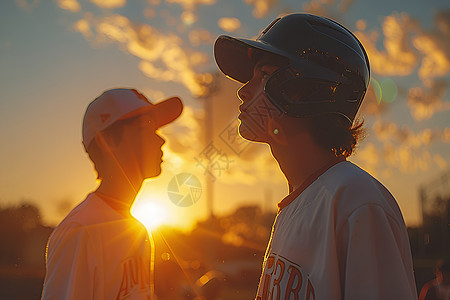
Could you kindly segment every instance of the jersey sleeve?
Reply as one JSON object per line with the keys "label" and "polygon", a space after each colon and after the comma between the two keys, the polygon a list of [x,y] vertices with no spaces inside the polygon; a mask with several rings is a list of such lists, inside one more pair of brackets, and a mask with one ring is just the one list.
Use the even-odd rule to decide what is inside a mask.
{"label": "jersey sleeve", "polygon": [[97,266],[90,237],[86,229],[77,224],[68,224],[56,230],[52,235],[48,244],[46,259],[46,265],[47,267],[42,297],[43,300],[87,300],[94,299],[94,293],[95,277]]}
{"label": "jersey sleeve", "polygon": [[409,244],[407,240],[407,233],[395,218],[388,215],[381,206],[374,204],[367,204],[353,211],[338,233],[339,255],[341,274],[341,283],[344,299],[348,300],[365,299],[417,299],[412,267],[408,262],[410,258],[410,249],[404,249],[401,245]]}

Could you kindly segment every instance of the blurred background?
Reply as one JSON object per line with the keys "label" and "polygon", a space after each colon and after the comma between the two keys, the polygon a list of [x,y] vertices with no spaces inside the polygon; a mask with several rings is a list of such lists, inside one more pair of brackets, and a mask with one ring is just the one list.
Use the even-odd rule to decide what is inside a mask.
{"label": "blurred background", "polygon": [[378,0],[141,0],[137,1],[115,0],[13,0],[0,2],[0,247],[0,299],[39,299],[44,273],[45,244],[53,227],[97,185],[95,173],[81,143],[81,123],[86,106],[106,89],[117,87],[135,87],[154,102],[176,95],[183,99],[186,109],[177,121],[159,131],[165,138],[163,172],[158,178],[145,181],[132,212],[152,231],[156,246],[156,292],[161,299],[194,299],[198,294],[210,299],[251,299],[255,294],[265,248],[276,212],[276,205],[288,192],[286,183],[267,146],[246,142],[237,135],[238,85],[220,74],[214,62],[212,45],[220,33],[254,39],[275,17],[292,12],[307,12],[331,18],[343,24],[357,35],[367,50],[372,68],[371,84],[360,113],[369,134],[350,159],[379,179],[395,196],[403,213],[410,237],[418,288],[433,277],[432,269],[437,260],[450,253],[450,148],[450,108],[448,87],[450,82],[450,3],[446,0]]}

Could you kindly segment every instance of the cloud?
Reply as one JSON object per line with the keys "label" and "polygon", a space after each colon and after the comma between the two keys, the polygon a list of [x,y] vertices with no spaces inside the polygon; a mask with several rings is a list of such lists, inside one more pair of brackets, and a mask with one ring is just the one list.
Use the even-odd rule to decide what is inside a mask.
{"label": "cloud", "polygon": [[198,19],[197,15],[191,11],[184,11],[181,15],[181,19],[185,25],[191,25],[195,23]]}
{"label": "cloud", "polygon": [[436,112],[450,110],[449,102],[443,100],[446,94],[448,83],[444,77],[450,73],[450,10],[436,12],[433,29],[426,30],[417,22],[404,13],[395,13],[385,18],[382,25],[384,49],[380,50],[376,47],[379,37],[377,31],[363,32],[367,26],[363,20],[358,20],[356,34],[363,44],[368,54],[373,72],[380,75],[391,76],[402,76],[417,75],[423,84],[410,88],[407,94],[408,104],[412,117],[418,121],[431,118]]}
{"label": "cloud", "polygon": [[440,154],[436,154],[433,156],[433,160],[438,166],[441,170],[446,170],[448,167],[448,163]]}
{"label": "cloud", "polygon": [[107,9],[113,9],[125,6],[126,4],[126,0],[89,0],[93,3],[99,7]]}
{"label": "cloud", "polygon": [[157,90],[152,89],[147,87],[147,88],[142,89],[142,91],[148,99],[150,99],[151,102],[157,102],[161,101],[166,98],[167,98],[166,94],[163,91]]}
{"label": "cloud", "polygon": [[25,10],[26,12],[30,13],[33,9],[33,8],[38,6],[40,3],[40,1],[38,0],[15,0],[16,4],[21,8]]}
{"label": "cloud", "polygon": [[188,48],[180,37],[173,33],[162,33],[148,24],[134,23],[124,16],[117,14],[113,14],[98,20],[94,20],[87,16],[75,24],[75,29],[81,32],[85,37],[89,38],[94,35],[97,41],[111,41],[119,43],[124,50],[141,59],[139,65],[139,69],[147,76],[156,80],[167,81],[180,82],[195,96],[201,96],[207,94],[209,85],[213,79],[210,73],[198,73],[195,68],[209,62],[208,55]]}
{"label": "cloud", "polygon": [[339,1],[331,0],[312,0],[309,2],[304,2],[302,5],[302,10],[305,12],[317,15],[328,17],[337,21],[342,14],[346,12],[352,4],[353,4],[354,0],[343,0]]}
{"label": "cloud", "polygon": [[189,10],[193,10],[195,9],[197,5],[211,5],[215,3],[217,1],[215,0],[166,0],[166,2],[171,3],[176,3],[181,5],[184,9]]}
{"label": "cloud", "polygon": [[199,5],[211,5],[217,2],[215,1],[217,0],[166,0],[166,2],[170,3],[174,3],[178,4],[182,6],[184,10],[182,14],[181,15],[181,19],[185,25],[191,25],[196,22],[198,18],[195,13],[196,7]]}
{"label": "cloud", "polygon": [[146,8],[143,12],[144,16],[148,19],[150,19],[154,18],[157,14],[155,10],[150,8]]}
{"label": "cloud", "polygon": [[194,29],[189,32],[188,36],[190,44],[195,47],[199,46],[203,44],[208,45],[212,45],[216,37],[211,34],[208,30],[204,29]]}
{"label": "cloud", "polygon": [[218,21],[218,26],[225,31],[229,32],[233,32],[240,28],[241,26],[239,19],[235,18],[220,18]]}
{"label": "cloud", "polygon": [[76,0],[57,0],[57,4],[61,9],[68,10],[72,12],[78,12],[81,10],[81,6],[79,2]]}
{"label": "cloud", "polygon": [[377,148],[373,143],[367,143],[364,147],[360,148],[358,147],[356,152],[355,153],[355,157],[362,162],[360,163],[364,168],[365,170],[374,175],[376,175],[377,171],[376,170],[377,166],[379,166],[380,158],[380,152]]}
{"label": "cloud", "polygon": [[406,76],[411,74],[416,71],[425,86],[431,86],[433,79],[447,75],[450,70],[450,10],[437,12],[435,16],[434,27],[430,30],[425,30],[418,21],[412,19],[405,13],[395,13],[384,18],[382,25],[383,38],[382,42],[385,49],[380,50],[376,47],[379,37],[378,31],[373,30],[368,32],[364,32],[366,25],[363,20],[358,20],[356,34],[366,49],[370,60],[372,70],[379,75],[398,76]]}
{"label": "cloud", "polygon": [[429,31],[420,30],[418,35],[412,40],[415,47],[423,56],[418,72],[419,77],[426,86],[430,86],[434,78],[444,76],[448,74],[450,70],[450,10],[436,12],[434,20],[434,27]]}
{"label": "cloud", "polygon": [[361,31],[362,31],[366,30],[367,26],[367,24],[365,20],[361,19],[360,19],[356,21],[356,28]]}
{"label": "cloud", "polygon": [[383,22],[382,26],[384,37],[383,42],[384,50],[378,50],[376,45],[380,35],[375,31],[367,33],[360,31],[355,31],[355,34],[361,42],[365,48],[369,57],[371,68],[374,72],[380,75],[397,76],[403,76],[410,75],[418,65],[419,57],[417,53],[410,44],[410,36],[416,25],[414,21],[410,19],[408,15],[404,13],[400,14],[396,13],[386,17]]}
{"label": "cloud", "polygon": [[256,18],[262,18],[266,16],[270,9],[272,7],[279,1],[277,0],[245,0],[246,4],[254,6],[253,12],[253,16]]}
{"label": "cloud", "polygon": [[379,141],[384,142],[392,142],[396,144],[401,144],[411,148],[415,148],[415,149],[427,146],[434,142],[439,142],[450,143],[450,126],[443,129],[431,129],[427,128],[420,131],[416,133],[406,126],[399,127],[396,123],[390,122],[385,122],[377,121],[373,124],[372,129],[376,136]]}
{"label": "cloud", "polygon": [[195,109],[185,104],[182,115],[178,118],[176,122],[172,123],[171,126],[163,127],[161,130],[163,134],[173,138],[168,141],[168,145],[171,152],[188,157],[192,157],[200,152],[204,142],[204,133],[203,126],[204,118],[202,109]]}
{"label": "cloud", "polygon": [[411,114],[415,120],[419,121],[428,119],[432,117],[436,112],[442,111],[446,111],[450,110],[450,102],[441,100],[445,97],[448,84],[443,80],[432,80],[429,88],[425,87],[414,87],[409,90],[408,97],[408,105],[410,109]]}
{"label": "cloud", "polygon": [[354,0],[344,0],[342,1],[341,2],[339,7],[339,11],[342,13],[346,13],[349,7],[353,4]]}
{"label": "cloud", "polygon": [[302,10],[308,13],[323,16],[328,16],[330,15],[329,10],[326,6],[330,4],[326,1],[323,2],[319,1],[312,0],[309,2],[304,2],[302,6]]}
{"label": "cloud", "polygon": [[416,147],[412,146],[407,143],[401,144],[388,140],[383,143],[381,147],[371,143],[366,144],[363,148],[358,148],[355,157],[361,166],[370,173],[376,176],[379,174],[386,177],[392,176],[394,169],[398,170],[403,173],[408,174],[428,171],[433,167],[437,167],[444,171],[448,166],[448,164],[444,158],[438,154],[432,154],[422,146],[423,147]]}
{"label": "cloud", "polygon": [[91,29],[90,23],[85,19],[81,19],[74,24],[73,28],[77,31],[83,34],[84,37],[88,39],[92,38],[94,34],[93,33]]}
{"label": "cloud", "polygon": [[383,155],[387,164],[393,167],[397,168],[404,173],[409,173],[424,172],[429,170],[432,161],[432,156],[429,151],[425,150],[419,151],[405,145],[401,145],[399,146],[386,143],[383,148]]}
{"label": "cloud", "polygon": [[429,84],[432,78],[446,75],[450,69],[450,61],[448,57],[448,53],[443,47],[439,47],[438,41],[430,36],[422,35],[415,38],[413,42],[415,47],[421,52],[423,56],[421,64],[418,73],[419,76],[425,84]]}
{"label": "cloud", "polygon": [[376,174],[378,169],[385,165],[384,174],[392,173],[392,169],[397,169],[404,173],[412,173],[424,171],[428,171],[431,167],[435,166],[441,169],[446,169],[448,165],[444,158],[438,154],[432,154],[428,149],[434,143],[450,143],[450,126],[443,129],[432,129],[428,128],[415,132],[406,126],[399,126],[392,122],[386,122],[376,121],[370,130],[375,134],[375,138],[382,144],[377,147],[377,143],[371,142],[356,152],[356,158],[361,161],[361,165],[372,173]]}

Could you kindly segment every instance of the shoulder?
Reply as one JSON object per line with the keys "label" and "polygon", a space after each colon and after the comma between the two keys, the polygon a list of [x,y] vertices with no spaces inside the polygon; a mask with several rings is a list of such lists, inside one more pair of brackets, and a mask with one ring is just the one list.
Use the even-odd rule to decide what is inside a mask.
{"label": "shoulder", "polygon": [[87,226],[102,222],[110,218],[112,209],[103,202],[99,197],[93,193],[88,195],[85,199],[74,208],[69,213],[61,222],[58,226],[59,227],[73,226],[73,224],[79,224],[80,226],[84,225]]}
{"label": "shoulder", "polygon": [[347,161],[337,164],[331,168],[319,178],[320,182],[332,197],[334,202],[333,205],[339,213],[348,216],[364,207],[375,207],[382,210],[389,216],[401,222],[403,219],[401,212],[395,199],[386,187],[371,175],[353,163]]}
{"label": "shoulder", "polygon": [[98,205],[96,202],[95,198],[92,194],[74,208],[72,210],[56,227],[53,231],[50,237],[48,247],[60,247],[70,243],[70,241],[74,241],[87,236],[89,227],[95,222],[95,215],[99,213]]}
{"label": "shoulder", "polygon": [[375,204],[379,204],[383,202],[383,199],[393,199],[393,197],[386,187],[371,175],[351,162],[345,161],[332,167],[319,178],[320,183],[331,193],[335,195],[338,194],[346,197],[347,201],[356,200],[358,204],[368,203]]}
{"label": "shoulder", "polygon": [[53,261],[58,262],[64,257],[71,257],[78,256],[86,252],[79,249],[91,249],[93,244],[93,240],[87,228],[81,224],[74,222],[64,222],[56,227],[49,238],[46,255],[48,263]]}
{"label": "shoulder", "polygon": [[364,205],[385,203],[385,198],[394,199],[386,188],[373,177],[359,167],[348,161],[344,161],[335,165],[330,168],[320,176],[298,196],[296,198],[295,205],[291,205],[291,210],[296,211],[306,206],[331,212],[336,210],[342,214],[348,215],[353,211]]}
{"label": "shoulder", "polygon": [[348,161],[344,161],[335,165],[325,172],[319,179],[321,183],[327,186],[331,189],[335,189],[350,188],[355,191],[361,191],[369,189],[385,189],[383,185],[379,182],[371,175],[362,169],[358,166]]}

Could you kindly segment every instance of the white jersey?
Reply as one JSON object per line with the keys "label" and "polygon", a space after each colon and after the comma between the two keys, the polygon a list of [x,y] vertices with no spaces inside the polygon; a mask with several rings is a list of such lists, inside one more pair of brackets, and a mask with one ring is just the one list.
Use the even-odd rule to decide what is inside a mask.
{"label": "white jersey", "polygon": [[350,300],[389,299],[417,299],[409,240],[401,212],[394,198],[384,186],[371,176],[352,163],[345,161],[334,165],[298,194],[294,192],[280,203],[288,203],[277,215],[263,264],[263,270],[257,294],[257,299],[311,299],[325,300],[340,299]]}
{"label": "white jersey", "polygon": [[151,284],[152,280],[150,266],[151,248],[148,234],[144,226],[131,216],[125,217],[114,210],[95,194],[90,194],[85,201],[72,210],[69,214],[55,229],[50,237],[47,252],[47,271],[44,284],[42,299],[70,300],[101,300],[106,299],[117,300],[121,299],[134,300],[152,300]]}

